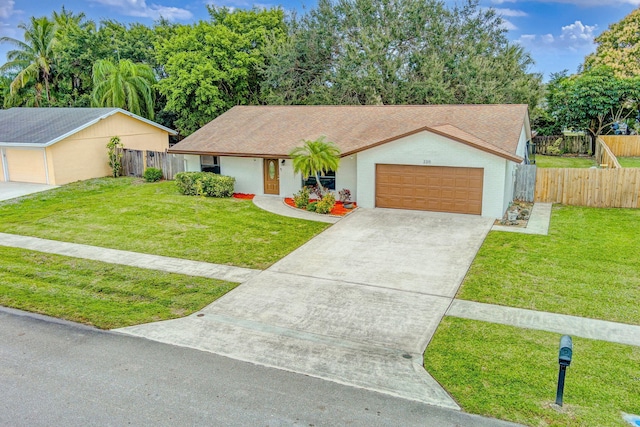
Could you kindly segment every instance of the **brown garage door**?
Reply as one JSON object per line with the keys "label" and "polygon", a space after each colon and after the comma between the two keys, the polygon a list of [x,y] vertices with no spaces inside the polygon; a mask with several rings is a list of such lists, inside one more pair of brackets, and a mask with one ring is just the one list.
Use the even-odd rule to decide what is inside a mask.
{"label": "brown garage door", "polygon": [[376,207],[474,214],[482,214],[483,168],[472,168],[377,164],[376,169]]}

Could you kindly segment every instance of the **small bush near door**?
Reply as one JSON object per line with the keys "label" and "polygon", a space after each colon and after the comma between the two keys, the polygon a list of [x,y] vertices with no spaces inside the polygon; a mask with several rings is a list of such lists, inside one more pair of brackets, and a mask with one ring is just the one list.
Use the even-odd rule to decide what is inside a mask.
{"label": "small bush near door", "polygon": [[207,172],[182,172],[175,175],[175,181],[180,192],[185,195],[201,195],[211,197],[232,197],[234,190],[235,178]]}
{"label": "small bush near door", "polygon": [[310,194],[308,187],[304,186],[298,193],[295,193],[293,199],[296,207],[302,209],[307,208],[308,204],[309,204]]}
{"label": "small bush near door", "polygon": [[327,214],[331,211],[335,204],[335,196],[330,192],[329,192],[323,196],[321,200],[317,202],[316,208],[315,212],[322,214]]}
{"label": "small bush near door", "polygon": [[156,182],[162,179],[163,174],[161,169],[160,169],[152,167],[145,169],[143,176],[146,182]]}

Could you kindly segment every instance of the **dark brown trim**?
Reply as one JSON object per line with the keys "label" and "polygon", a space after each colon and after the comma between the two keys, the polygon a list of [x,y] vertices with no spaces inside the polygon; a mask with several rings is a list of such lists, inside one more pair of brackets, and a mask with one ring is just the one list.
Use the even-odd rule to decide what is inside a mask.
{"label": "dark brown trim", "polygon": [[256,158],[269,158],[288,159],[291,157],[287,155],[277,154],[258,154],[238,153],[216,152],[201,151],[185,150],[174,150],[170,149],[166,152],[169,154],[182,154],[199,155],[220,156],[233,157]]}

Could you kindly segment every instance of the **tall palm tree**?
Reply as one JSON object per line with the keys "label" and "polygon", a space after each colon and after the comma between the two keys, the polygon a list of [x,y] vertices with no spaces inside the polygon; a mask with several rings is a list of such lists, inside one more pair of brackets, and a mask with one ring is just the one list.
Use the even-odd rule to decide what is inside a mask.
{"label": "tall palm tree", "polygon": [[17,49],[7,52],[7,62],[0,68],[0,72],[13,72],[17,73],[10,86],[11,94],[15,94],[19,90],[31,83],[35,83],[36,95],[36,106],[44,90],[47,101],[51,101],[50,85],[54,55],[53,49],[56,42],[56,24],[45,17],[38,18],[32,16],[28,24],[23,23],[17,26],[24,31],[24,41],[8,37],[0,37],[0,42],[13,44]]}
{"label": "tall palm tree", "polygon": [[53,21],[57,26],[57,30],[62,31],[68,30],[74,27],[85,28],[93,26],[93,22],[85,20],[86,16],[83,12],[76,14],[72,12],[67,10],[63,5],[60,12],[54,11],[52,15]]}
{"label": "tall palm tree", "polygon": [[301,172],[305,180],[310,176],[315,176],[317,184],[323,193],[326,191],[322,185],[320,178],[327,172],[332,170],[334,171],[338,169],[340,160],[340,149],[332,142],[324,141],[324,137],[312,141],[308,140],[304,141],[304,145],[293,149],[289,154],[293,161],[294,173]]}
{"label": "tall palm tree", "polygon": [[156,81],[154,73],[151,67],[145,64],[137,63],[123,59],[115,64],[109,60],[99,60],[94,63],[92,74],[94,87],[91,104],[98,107],[116,107],[125,109],[131,112],[151,119],[153,118],[154,96],[153,87]]}

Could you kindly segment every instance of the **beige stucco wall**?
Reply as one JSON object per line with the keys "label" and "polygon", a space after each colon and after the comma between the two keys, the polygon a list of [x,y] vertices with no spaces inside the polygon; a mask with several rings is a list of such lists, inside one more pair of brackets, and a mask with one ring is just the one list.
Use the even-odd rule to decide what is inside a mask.
{"label": "beige stucco wall", "polygon": [[9,178],[10,181],[35,183],[50,184],[47,180],[45,160],[45,150],[42,148],[17,148],[7,147],[4,149]]}
{"label": "beige stucco wall", "polygon": [[116,113],[63,140],[56,143],[47,148],[50,184],[61,185],[71,182],[110,175],[111,171],[108,165],[106,146],[112,136],[119,136],[125,148],[140,150],[161,151],[168,149],[168,132],[121,113]]}

